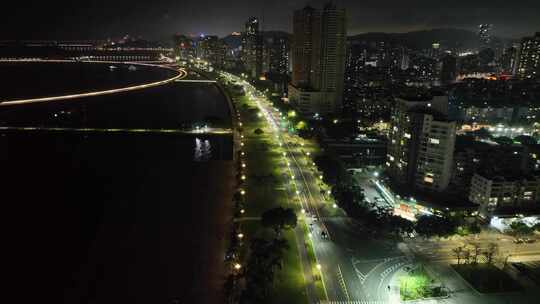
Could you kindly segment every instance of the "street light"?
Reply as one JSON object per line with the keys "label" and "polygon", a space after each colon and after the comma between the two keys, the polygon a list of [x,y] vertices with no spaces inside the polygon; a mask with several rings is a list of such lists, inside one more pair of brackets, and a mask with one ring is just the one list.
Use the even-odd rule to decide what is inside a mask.
{"label": "street light", "polygon": [[245,195],[246,194],[245,190],[241,190],[240,193],[241,195]]}
{"label": "street light", "polygon": [[242,239],[244,236],[244,234],[240,233],[236,236],[240,239]]}
{"label": "street light", "polygon": [[372,174],[376,177],[380,176],[378,175],[380,174],[376,171]]}
{"label": "street light", "polygon": [[242,266],[240,265],[242,264],[236,263],[234,266],[234,267],[236,270],[240,270]]}
{"label": "street light", "polygon": [[244,164],[243,162],[241,166],[243,167],[241,168],[243,168],[247,167],[246,166],[245,162]]}
{"label": "street light", "polygon": [[244,214],[245,212],[244,208],[243,210],[242,208],[240,211],[241,214]]}
{"label": "street light", "polygon": [[319,271],[322,269],[322,268],[321,264],[317,264],[316,267]]}
{"label": "street light", "polygon": [[244,175],[242,175],[241,178],[242,180],[246,180],[246,176]]}

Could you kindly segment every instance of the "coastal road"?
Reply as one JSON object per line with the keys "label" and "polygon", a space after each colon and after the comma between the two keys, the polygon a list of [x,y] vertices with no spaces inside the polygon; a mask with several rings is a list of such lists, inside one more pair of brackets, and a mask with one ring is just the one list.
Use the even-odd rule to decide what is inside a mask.
{"label": "coastal road", "polygon": [[[326,212],[327,208],[332,208],[321,192],[319,182],[310,159],[298,145],[291,145],[289,135],[278,127],[280,117],[267,100],[249,84],[237,77],[230,75],[231,78],[244,85],[247,93],[252,96],[261,112],[266,118],[284,149],[284,157],[289,169],[292,184],[305,212],[307,223],[312,231],[309,236],[313,246],[324,284],[326,298],[321,300],[356,303],[389,303],[389,293],[384,291],[393,273],[405,267],[409,262],[408,258],[397,248],[397,242],[371,239],[362,231],[347,217]],[[328,237],[323,237],[323,232],[327,233]]]}

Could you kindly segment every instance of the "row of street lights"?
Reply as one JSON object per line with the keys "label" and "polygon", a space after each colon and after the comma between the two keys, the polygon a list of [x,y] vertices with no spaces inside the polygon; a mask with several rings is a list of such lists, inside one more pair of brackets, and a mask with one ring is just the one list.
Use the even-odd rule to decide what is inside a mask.
{"label": "row of street lights", "polygon": [[[256,90],[244,80],[237,80],[244,84],[246,91],[249,92],[249,97],[255,101],[262,112],[257,113],[257,117],[261,118],[264,116],[276,134],[276,138],[278,141],[279,148],[283,148],[282,140],[280,140],[279,132],[280,128],[276,124],[274,120],[270,117],[272,114],[265,111],[263,106],[259,102],[256,96],[252,92]],[[295,176],[292,172],[290,165],[291,164],[287,156],[287,152],[282,152],[285,162],[290,173],[291,181],[296,189],[295,193],[300,198],[301,192],[296,184]],[[275,107],[274,109],[279,115],[279,120],[287,120],[283,113],[279,112]],[[305,152],[307,162],[309,163],[310,161],[311,152]],[[238,112],[238,126],[241,127],[243,126],[240,120],[240,115]],[[316,263],[317,270],[321,271],[322,267],[320,263]],[[239,270],[242,266],[239,264],[235,264],[235,269]],[[306,209],[302,207],[301,211],[302,215],[306,213]],[[319,179],[322,184],[323,174],[319,175]],[[245,196],[245,190],[241,189],[240,194]],[[240,233],[237,237],[241,239],[245,236]],[[242,169],[246,168],[245,162],[242,162]],[[301,141],[299,146],[304,147],[305,143]],[[245,181],[246,176],[242,174],[241,179]],[[330,196],[331,192],[329,189],[326,193]],[[240,146],[244,146],[243,141],[240,141]],[[246,154],[242,151],[240,155],[244,156]],[[333,208],[337,208],[337,204],[333,204]],[[312,166],[315,167],[315,163],[311,161]],[[296,113],[293,112],[292,117],[294,117]],[[241,135],[241,139],[243,139],[244,135]],[[242,208],[241,213],[245,213],[244,212]],[[309,233],[309,237],[311,238],[311,233]]]}
{"label": "row of street lights", "polygon": [[[270,117],[272,115],[265,111],[254,95],[250,93],[250,97],[255,100],[259,108],[263,113],[260,112],[256,115],[261,119],[264,115],[268,122],[273,128],[274,132],[279,133],[279,128]],[[297,197],[301,197],[301,191],[299,190],[295,180],[296,176],[294,175],[290,166],[290,162],[285,151],[282,154],[288,169],[290,173],[291,182],[293,183]],[[280,148],[283,148],[283,144],[281,139],[280,141],[280,135],[276,135],[276,139],[278,140],[278,144]],[[322,266],[320,263],[316,263],[316,269],[322,274]],[[276,109],[274,110],[279,113],[279,119],[286,120],[283,114]],[[306,158],[309,164],[311,153],[309,150],[306,154]],[[302,207],[301,213],[305,215],[306,209]],[[301,141],[300,146],[304,148],[305,143]],[[245,90],[251,92],[254,88],[247,88],[252,90]],[[322,181],[322,175],[319,175],[320,180]],[[338,208],[334,203],[333,208]],[[315,166],[315,162],[311,162],[313,166]],[[311,240],[311,233],[308,234]],[[293,112],[292,116],[295,116],[294,110]],[[327,192],[330,194],[330,191]]]}

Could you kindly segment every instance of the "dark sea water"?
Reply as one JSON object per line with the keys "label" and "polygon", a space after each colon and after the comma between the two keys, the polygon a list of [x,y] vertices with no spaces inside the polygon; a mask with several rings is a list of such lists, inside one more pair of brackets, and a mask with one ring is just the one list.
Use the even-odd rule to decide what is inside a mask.
{"label": "dark sea water", "polygon": [[[8,232],[3,244],[5,276],[9,278],[9,288],[23,303],[36,301],[62,303],[169,303],[176,298],[182,303],[219,303],[224,239],[229,218],[233,174],[231,137],[211,135],[75,133],[37,131],[33,132],[3,131],[0,135],[1,197],[4,232]],[[230,113],[225,98],[212,83],[175,83],[170,85],[142,91],[82,99],[74,101],[0,109],[0,124],[6,126],[57,126],[105,128],[173,128],[179,125],[208,120],[230,127]]]}
{"label": "dark sea water", "polygon": [[45,97],[89,92],[99,90],[106,90],[163,80],[174,76],[177,73],[171,70],[136,65],[135,70],[127,64],[89,63],[80,62],[76,63],[60,63],[18,62],[16,63],[0,63],[0,76],[1,84],[0,101],[4,100]]}

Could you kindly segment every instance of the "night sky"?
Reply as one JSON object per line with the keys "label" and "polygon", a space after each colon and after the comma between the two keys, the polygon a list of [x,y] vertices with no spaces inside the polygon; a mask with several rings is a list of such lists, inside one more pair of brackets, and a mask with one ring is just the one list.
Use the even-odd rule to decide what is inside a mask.
{"label": "night sky", "polygon": [[[264,16],[264,30],[291,30],[292,12],[308,3],[320,7],[325,0],[305,1],[291,0],[287,1],[275,0],[236,0],[232,1],[208,0],[137,0],[37,1],[30,1],[12,1],[3,5],[2,24],[0,28],[0,39],[100,39],[125,35],[140,36],[150,39],[161,39],[169,36],[173,33],[199,33],[216,34],[223,36],[233,31],[240,31],[244,22],[250,15]],[[349,18],[348,34],[378,31],[391,32],[401,32],[446,27],[473,29],[480,23],[493,23],[495,27],[495,34],[504,37],[519,37],[532,34],[536,31],[540,31],[540,0],[454,0],[450,1],[428,0],[337,0],[338,5],[346,8]]]}

